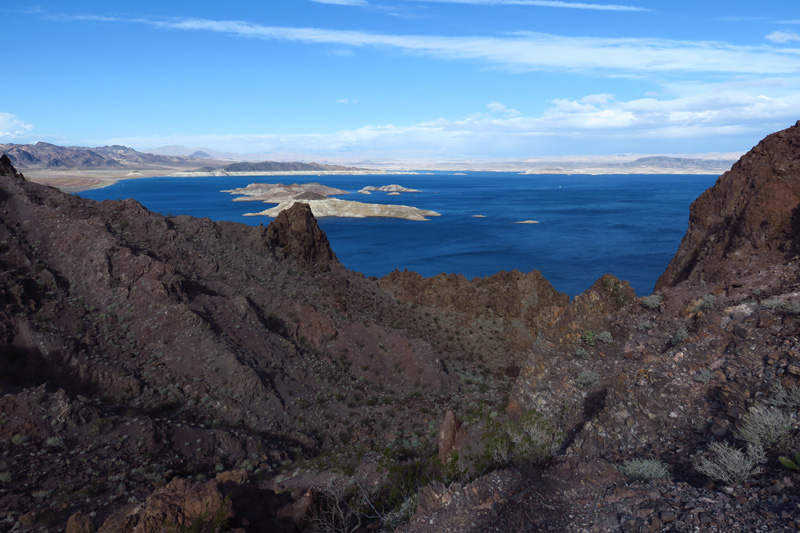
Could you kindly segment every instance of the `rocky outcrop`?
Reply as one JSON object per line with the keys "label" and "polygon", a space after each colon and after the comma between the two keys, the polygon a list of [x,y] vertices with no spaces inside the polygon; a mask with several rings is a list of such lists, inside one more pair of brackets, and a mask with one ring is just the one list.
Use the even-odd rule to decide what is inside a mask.
{"label": "rocky outcrop", "polygon": [[[426,332],[426,316],[382,292],[375,281],[342,269],[307,206],[296,206],[267,228],[184,217],[165,217],[151,212],[133,200],[93,202],[24,180],[6,163],[0,181],[0,385],[1,508],[26,523],[55,512],[53,529],[63,530],[70,511],[91,514],[97,526],[126,501],[140,505],[154,490],[177,477],[211,478],[219,468],[244,468],[275,476],[281,462],[302,453],[313,456],[343,445],[364,457],[382,450],[388,440],[417,431],[420,411],[439,412],[459,385],[443,361],[451,357],[441,336]],[[55,511],[46,495],[57,490],[64,495]],[[431,439],[437,430],[429,420]]]}
{"label": "rocky outcrop", "polygon": [[293,207],[281,212],[274,221],[267,229],[266,240],[275,251],[277,257],[281,258],[287,255],[310,267],[322,270],[330,270],[331,264],[338,263],[325,234],[319,227],[307,203],[296,203]]}
{"label": "rocky outcrop", "polygon": [[723,174],[714,186],[702,194],[691,206],[688,230],[676,254],[656,284],[656,289],[672,286],[684,280],[715,282],[722,280],[732,280],[780,261],[786,261],[797,255],[800,242],[800,121],[792,127],[768,136]]}
{"label": "rocky outcrop", "polygon": [[4,153],[0,159],[0,176],[4,176],[21,179],[24,179],[22,175],[15,169],[12,163],[7,154]]}

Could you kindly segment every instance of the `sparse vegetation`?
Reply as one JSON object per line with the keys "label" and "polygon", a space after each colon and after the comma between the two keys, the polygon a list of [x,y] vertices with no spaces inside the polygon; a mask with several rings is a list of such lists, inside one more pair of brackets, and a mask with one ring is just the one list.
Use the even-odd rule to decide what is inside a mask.
{"label": "sparse vegetation", "polygon": [[535,464],[552,455],[558,448],[561,442],[561,434],[538,411],[532,410],[523,414],[518,420],[501,423],[489,423],[484,436],[485,452],[481,462],[484,468],[497,468],[506,466],[510,464]]}
{"label": "sparse vegetation", "polygon": [[792,386],[786,389],[779,384],[775,384],[770,395],[767,399],[767,403],[776,406],[781,407],[800,408],[800,386]]}
{"label": "sparse vegetation", "polygon": [[647,308],[652,309],[656,309],[660,307],[662,303],[662,297],[656,294],[652,294],[641,298],[641,303]]}
{"label": "sparse vegetation", "polygon": [[687,328],[682,326],[683,327],[678,328],[673,336],[670,341],[672,345],[676,345],[681,343],[688,339],[689,335]]}
{"label": "sparse vegetation", "polygon": [[693,466],[699,472],[715,480],[724,482],[728,485],[737,485],[761,471],[760,464],[766,461],[766,457],[762,448],[750,444],[745,452],[726,443],[714,442],[709,447],[711,458],[702,456],[695,459]]}
{"label": "sparse vegetation", "polygon": [[597,335],[596,339],[606,344],[610,344],[613,340],[612,334],[608,331],[603,330],[598,334]]}
{"label": "sparse vegetation", "polygon": [[577,377],[575,382],[577,387],[583,389],[591,389],[596,387],[600,382],[600,376],[596,373],[590,370],[582,370]]}
{"label": "sparse vegetation", "polygon": [[644,332],[649,330],[653,327],[652,326],[651,322],[648,320],[643,320],[637,325],[637,329],[640,331]]}
{"label": "sparse vegetation", "polygon": [[793,430],[793,422],[792,417],[775,407],[759,405],[751,408],[748,414],[743,417],[741,423],[734,433],[737,438],[747,443],[766,449],[779,443]]}
{"label": "sparse vegetation", "polygon": [[587,360],[590,356],[590,352],[581,346],[581,347],[576,348],[574,355],[580,359]]}
{"label": "sparse vegetation", "polygon": [[592,347],[594,347],[597,339],[596,334],[592,331],[591,330],[584,333],[581,337],[583,342]]}
{"label": "sparse vegetation", "polygon": [[628,480],[635,481],[641,480],[646,481],[654,479],[669,478],[669,473],[666,464],[661,461],[653,459],[643,459],[637,458],[625,461],[616,467]]}
{"label": "sparse vegetation", "polygon": [[693,378],[696,381],[702,383],[707,383],[713,379],[715,375],[714,371],[705,367],[704,369],[698,370],[695,374]]}

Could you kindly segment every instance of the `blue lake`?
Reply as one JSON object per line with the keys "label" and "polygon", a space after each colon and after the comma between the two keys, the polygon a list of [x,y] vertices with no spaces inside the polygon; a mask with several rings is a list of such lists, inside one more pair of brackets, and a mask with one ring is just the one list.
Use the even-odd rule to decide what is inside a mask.
{"label": "blue lake", "polygon": [[[556,289],[573,296],[583,291],[607,271],[629,281],[639,295],[648,295],[676,250],[687,228],[690,202],[716,181],[717,175],[521,175],[514,173],[468,172],[463,175],[439,172],[428,175],[272,176],[173,178],[149,178],[125,180],[106,188],[81,192],[81,196],[98,200],[134,198],[153,211],[176,215],[183,214],[255,225],[271,221],[268,217],[244,217],[244,213],[261,211],[272,206],[256,202],[232,202],[234,196],[220,191],[254,183],[296,183],[318,182],[354,193],[365,186],[396,184],[423,191],[393,197],[377,191],[368,196],[349,194],[340,198],[367,202],[409,205],[442,213],[424,222],[395,219],[361,219],[325,218],[318,220],[340,261],[348,268],[372,276],[382,276],[395,269],[411,269],[427,277],[442,273],[460,273],[469,278],[487,276],[502,270],[540,270]],[[536,220],[539,224],[514,224],[524,220]]]}

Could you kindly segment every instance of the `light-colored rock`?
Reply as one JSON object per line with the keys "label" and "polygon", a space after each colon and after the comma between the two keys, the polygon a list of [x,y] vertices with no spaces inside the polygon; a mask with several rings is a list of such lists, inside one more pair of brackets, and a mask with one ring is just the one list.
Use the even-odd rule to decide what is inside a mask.
{"label": "light-colored rock", "polygon": [[436,211],[424,210],[409,206],[388,204],[389,205],[365,203],[329,198],[324,200],[303,200],[293,199],[282,202],[277,206],[257,213],[248,213],[244,216],[266,216],[275,217],[282,211],[291,207],[296,203],[305,203],[310,206],[313,214],[317,218],[330,216],[334,217],[357,218],[379,217],[384,218],[400,218],[410,220],[423,221],[432,216],[441,216]]}

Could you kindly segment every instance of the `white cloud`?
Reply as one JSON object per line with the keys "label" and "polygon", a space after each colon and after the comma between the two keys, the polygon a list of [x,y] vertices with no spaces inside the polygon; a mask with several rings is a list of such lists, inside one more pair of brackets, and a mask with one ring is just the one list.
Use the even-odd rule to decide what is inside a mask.
{"label": "white cloud", "polygon": [[368,5],[366,0],[311,0],[312,2],[325,4],[329,4],[351,6],[364,6]]}
{"label": "white cloud", "polygon": [[187,19],[177,21],[155,20],[134,20],[165,29],[192,31],[206,31],[248,38],[353,47],[383,47],[445,59],[460,60],[478,60],[513,70],[535,70],[542,69],[584,71],[593,70],[632,72],[691,72],[745,74],[765,74],[794,73],[800,71],[800,50],[780,49],[767,46],[742,46],[712,41],[684,41],[650,38],[607,38],[562,36],[542,33],[522,32],[500,37],[455,37],[383,34],[354,31],[267,26],[241,21],[223,21],[203,19]]}
{"label": "white cloud", "polygon": [[12,114],[0,112],[0,140],[9,140],[29,134],[32,130],[33,126],[22,121]]}
{"label": "white cloud", "polygon": [[336,103],[343,104],[355,104],[359,103],[357,99],[343,98],[344,99],[339,99],[335,100]]}
{"label": "white cloud", "polygon": [[522,114],[518,110],[512,109],[499,102],[491,102],[486,106],[490,111],[498,113],[503,113],[512,116],[517,116]]}
{"label": "white cloud", "polygon": [[800,34],[792,32],[776,31],[766,36],[766,40],[767,39],[773,42],[780,43],[784,43],[792,41],[800,41]]}
{"label": "white cloud", "polygon": [[[360,128],[329,133],[241,135],[176,136],[141,139],[98,139],[97,144],[125,144],[141,147],[174,144],[195,146],[202,145],[235,152],[304,152],[325,156],[390,158],[395,159],[524,157],[586,153],[619,153],[620,149],[651,153],[738,150],[753,144],[767,133],[794,124],[800,103],[800,79],[770,86],[744,83],[709,85],[690,95],[668,98],[646,97],[620,101],[610,94],[591,94],[575,99],[554,99],[544,112],[536,116],[525,116],[498,102],[489,103],[487,109],[496,113],[476,113],[457,119],[442,118],[411,124],[366,125]],[[766,94],[759,89],[772,89],[774,94]]]}
{"label": "white cloud", "polygon": [[515,5],[541,7],[574,9],[593,10],[620,11],[651,11],[646,8],[635,6],[608,4],[600,4],[546,0],[416,0],[418,1],[442,3],[452,3],[476,5]]}

